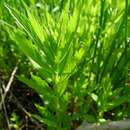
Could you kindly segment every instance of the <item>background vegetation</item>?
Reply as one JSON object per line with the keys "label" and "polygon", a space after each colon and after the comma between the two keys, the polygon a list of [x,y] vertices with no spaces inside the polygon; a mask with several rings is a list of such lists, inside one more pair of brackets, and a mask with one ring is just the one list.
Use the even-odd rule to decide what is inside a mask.
{"label": "background vegetation", "polygon": [[[130,2],[127,0],[65,0],[18,0],[20,1],[12,0],[1,0],[0,3],[0,87],[2,107],[0,117],[0,130],[25,130],[39,129],[56,130],[75,130],[83,121],[92,122],[104,122],[110,120],[116,120],[130,118],[130,81],[129,77],[130,67],[130,29]],[[11,73],[16,65],[19,67],[15,78],[5,98],[4,102],[2,102],[2,98],[5,92]]]}

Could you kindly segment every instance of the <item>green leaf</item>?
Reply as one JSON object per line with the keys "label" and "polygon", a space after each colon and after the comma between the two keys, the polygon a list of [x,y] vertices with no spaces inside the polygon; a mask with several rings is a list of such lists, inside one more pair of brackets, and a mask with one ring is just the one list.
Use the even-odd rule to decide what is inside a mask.
{"label": "green leaf", "polygon": [[117,99],[113,99],[110,103],[107,104],[107,110],[111,110],[115,108],[128,101],[129,97],[127,96],[123,96],[119,97]]}
{"label": "green leaf", "polygon": [[23,76],[19,76],[18,79],[27,85],[32,88],[40,95],[44,102],[44,99],[46,101],[50,101],[48,102],[54,103],[55,101],[55,96],[53,92],[46,82],[39,77],[35,76],[32,76],[32,79],[28,79]]}

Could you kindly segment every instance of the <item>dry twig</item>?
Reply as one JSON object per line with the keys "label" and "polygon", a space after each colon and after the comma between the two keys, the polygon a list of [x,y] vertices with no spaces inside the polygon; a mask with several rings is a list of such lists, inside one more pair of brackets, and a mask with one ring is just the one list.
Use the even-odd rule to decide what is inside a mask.
{"label": "dry twig", "polygon": [[7,94],[10,89],[11,85],[13,81],[18,68],[18,66],[17,64],[11,74],[11,76],[8,82],[6,87],[4,88],[4,92],[2,96],[2,98],[0,104],[0,111],[2,108],[2,104],[3,104]]}

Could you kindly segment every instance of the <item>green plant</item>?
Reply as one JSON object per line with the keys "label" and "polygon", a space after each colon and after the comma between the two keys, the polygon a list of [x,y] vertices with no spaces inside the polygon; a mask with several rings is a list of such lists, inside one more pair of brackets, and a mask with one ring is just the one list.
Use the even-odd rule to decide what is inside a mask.
{"label": "green plant", "polygon": [[[54,9],[49,10],[44,3],[41,2],[42,11],[38,11],[38,9],[29,7],[21,0],[21,5],[25,11],[23,13],[5,4],[6,7],[12,16],[17,22],[17,26],[13,29],[7,28],[12,41],[13,39],[19,47],[26,55],[30,60],[37,72],[35,75],[31,73],[31,79],[28,79],[24,76],[20,76],[19,79],[20,80],[35,90],[40,96],[44,102],[44,106],[35,105],[39,111],[39,115],[31,115],[36,119],[47,125],[47,130],[69,130],[79,123],[85,120],[92,122],[104,120],[104,113],[115,108],[128,101],[129,93],[123,92],[124,90],[129,88],[125,84],[129,63],[130,57],[130,48],[126,41],[127,37],[125,33],[127,26],[124,27],[125,23],[125,1],[113,0],[82,0],[80,1],[76,0],[68,0],[63,6],[63,10],[52,8]],[[123,93],[123,96],[119,96]]]}
{"label": "green plant", "polygon": [[20,125],[21,127],[21,121],[18,116],[18,115],[15,114],[17,113],[12,113],[10,120],[11,120],[10,128],[13,129],[17,130],[21,130]]}

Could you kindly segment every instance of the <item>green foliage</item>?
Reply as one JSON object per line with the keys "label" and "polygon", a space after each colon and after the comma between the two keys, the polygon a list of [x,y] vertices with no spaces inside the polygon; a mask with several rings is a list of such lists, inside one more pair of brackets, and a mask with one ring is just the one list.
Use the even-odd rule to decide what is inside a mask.
{"label": "green foliage", "polygon": [[18,116],[18,115],[15,114],[17,113],[12,113],[10,120],[11,120],[10,128],[13,129],[19,130],[17,129],[21,130],[20,125],[21,127],[21,122]]}
{"label": "green foliage", "polygon": [[[41,1],[39,8],[40,9],[31,7],[35,5],[35,1],[32,2],[32,6],[29,6],[21,0],[21,7],[23,11],[19,11],[18,8],[10,6],[6,3],[5,6],[16,22],[16,26],[13,28],[8,27],[7,31],[8,31],[10,37],[30,60],[37,72],[36,74],[32,74],[30,79],[28,79],[24,76],[18,76],[19,80],[23,82],[36,91],[44,102],[44,106],[36,105],[37,109],[39,110],[39,114],[31,116],[47,125],[47,130],[70,130],[73,126],[75,122],[86,120],[92,122],[105,120],[104,117],[104,113],[114,109],[127,102],[130,96],[130,93],[126,92],[129,87],[125,84],[128,72],[130,57],[130,48],[127,41],[127,33],[125,33],[127,29],[126,21],[128,17],[125,18],[127,10],[125,1],[115,0],[80,0],[82,1],[75,0],[64,2],[64,0],[60,1]],[[63,7],[63,9],[59,8]]]}

